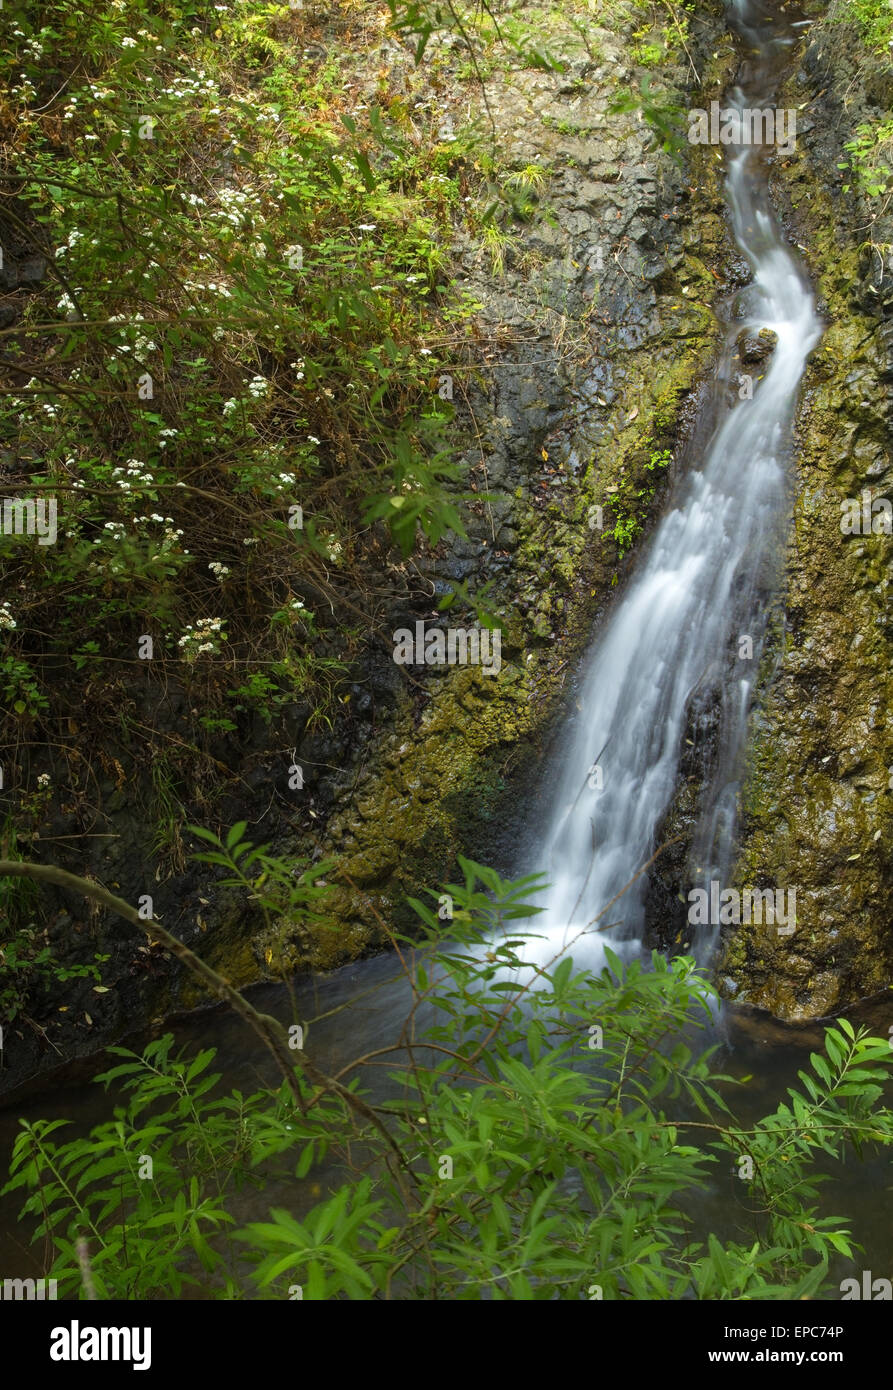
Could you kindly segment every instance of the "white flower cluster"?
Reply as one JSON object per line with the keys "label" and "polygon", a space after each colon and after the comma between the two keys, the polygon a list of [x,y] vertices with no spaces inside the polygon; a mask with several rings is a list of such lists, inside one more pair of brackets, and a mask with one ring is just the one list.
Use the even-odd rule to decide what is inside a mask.
{"label": "white flower cluster", "polygon": [[[126,354],[134,350],[139,357],[147,353],[157,351],[157,345],[151,340],[137,333],[132,347],[123,343],[114,350],[119,353]],[[125,323],[130,324],[139,324],[147,322],[142,314],[137,314],[132,317],[122,314],[110,316],[108,323],[113,324]]]}
{"label": "white flower cluster", "polygon": [[13,85],[10,89],[10,95],[14,97],[21,97],[22,101],[26,103],[30,101],[36,94],[36,88],[23,72],[20,76],[22,80],[20,84]]}
{"label": "white flower cluster", "polygon": [[69,234],[65,243],[55,249],[55,255],[57,259],[67,254],[70,249],[74,248],[77,242],[84,239],[84,233],[76,229],[72,229]]}
{"label": "white flower cluster", "polygon": [[125,491],[131,490],[132,485],[136,483],[147,485],[153,485],[155,480],[153,474],[148,470],[147,465],[138,460],[129,459],[123,467],[116,467],[112,472],[112,478],[116,483],[118,487]]}
{"label": "white flower cluster", "polygon": [[14,618],[8,601],[3,601],[0,605],[0,628],[11,630],[17,628],[17,623]]}
{"label": "white flower cluster", "polygon": [[262,376],[256,374],[248,384],[248,390],[250,395],[256,400],[265,396],[269,388],[269,382]]}
{"label": "white flower cluster", "polygon": [[224,578],[230,574],[230,568],[218,561],[209,562],[208,567],[222,583]]}
{"label": "white flower cluster", "polygon": [[217,197],[223,208],[212,215],[225,219],[234,227],[241,227],[249,221],[252,213],[252,205],[249,191],[223,187],[217,191]]}
{"label": "white flower cluster", "polygon": [[184,281],[184,288],[191,292],[198,291],[209,291],[217,294],[225,298],[232,298],[231,293],[224,283],[213,281],[204,282],[189,280]]}
{"label": "white flower cluster", "polygon": [[217,654],[220,649],[217,641],[226,641],[226,635],[222,630],[224,619],[218,618],[210,619],[198,619],[195,625],[187,624],[183,635],[177,643],[187,658],[191,658],[208,653]]}
{"label": "white flower cluster", "polygon": [[[169,552],[179,546],[180,539],[184,534],[183,529],[175,527],[174,518],[158,513],[131,517],[134,527],[140,528],[147,525],[155,524],[164,525],[161,548],[163,552]],[[189,551],[183,547],[182,554],[189,555]]]}
{"label": "white flower cluster", "polygon": [[37,782],[38,788],[45,789],[51,785],[51,778],[49,774],[45,773],[40,773],[37,778]]}
{"label": "white flower cluster", "polygon": [[200,69],[192,76],[187,76],[176,77],[170,87],[162,89],[162,94],[176,98],[197,96],[203,94],[212,94],[217,95],[218,89],[216,82],[212,79],[205,76],[204,70]]}

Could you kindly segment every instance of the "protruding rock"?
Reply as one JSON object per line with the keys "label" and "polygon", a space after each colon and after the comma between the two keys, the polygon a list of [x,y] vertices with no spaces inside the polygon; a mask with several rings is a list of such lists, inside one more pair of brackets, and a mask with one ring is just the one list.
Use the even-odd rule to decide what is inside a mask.
{"label": "protruding rock", "polygon": [[771,354],[777,344],[778,339],[776,333],[770,329],[764,327],[756,334],[744,331],[737,337],[736,344],[742,363],[757,363],[762,361]]}

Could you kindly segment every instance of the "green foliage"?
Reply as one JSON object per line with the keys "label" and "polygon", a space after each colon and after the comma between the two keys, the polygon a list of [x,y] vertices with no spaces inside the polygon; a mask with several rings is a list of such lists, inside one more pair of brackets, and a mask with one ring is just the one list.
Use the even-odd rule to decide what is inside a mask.
{"label": "green foliage", "polygon": [[4,702],[20,717],[33,719],[48,708],[48,699],[40,687],[36,673],[27,660],[10,655],[5,655],[0,660],[0,684],[3,690]]}
{"label": "green foliage", "polygon": [[544,70],[563,70],[562,60],[542,44],[547,37],[549,8],[529,15],[512,13],[512,7],[492,0],[402,0],[387,0],[393,31],[415,39],[415,60],[420,62],[434,34],[446,33],[460,38],[469,56],[464,76],[483,80],[493,59],[492,51],[495,46],[522,65]]}
{"label": "green foliage", "polygon": [[841,163],[837,166],[842,169],[851,169],[855,184],[844,184],[843,191],[848,193],[852,187],[870,198],[879,198],[889,193],[893,187],[893,118],[879,123],[863,122],[857,126],[855,136],[843,145],[849,154],[849,163]]}
{"label": "green foliage", "polygon": [[615,515],[615,525],[609,533],[616,543],[618,550],[618,558],[622,558],[625,553],[630,549],[642,526],[635,516],[623,512],[617,503],[613,508]]}
{"label": "green foliage", "polygon": [[[10,1024],[20,1017],[28,1018],[38,1003],[43,992],[54,985],[63,984],[73,979],[93,979],[98,985],[101,981],[101,965],[110,958],[107,954],[95,953],[92,963],[68,963],[61,961],[44,933],[31,924],[6,931],[0,946],[0,1024]],[[0,902],[7,894],[6,887],[0,884]],[[16,906],[21,908],[21,897],[16,900]]]}
{"label": "green foliage", "polygon": [[194,826],[189,827],[190,833],[214,848],[192,855],[196,862],[214,865],[226,871],[226,876],[219,880],[220,886],[242,889],[263,911],[268,924],[272,915],[302,914],[306,917],[316,912],[329,890],[324,876],[333,866],[333,860],[321,860],[311,868],[300,869],[295,862],[288,863],[270,854],[268,846],[255,846],[253,842],[245,840],[246,822],[242,821],[232,827],[224,840],[205,828]]}
{"label": "green foliage", "polygon": [[[113,1119],[93,1130],[89,1139],[60,1144],[53,1138],[65,1121],[25,1123],[14,1147],[9,1190],[40,1185],[26,1203],[26,1212],[38,1220],[37,1237],[51,1237],[57,1245],[61,1297],[75,1297],[79,1282],[77,1240],[88,1239],[93,1282],[99,1298],[179,1297],[186,1286],[198,1283],[197,1271],[217,1272],[225,1258],[208,1240],[221,1231],[225,1240],[233,1220],[222,1204],[228,1188],[240,1186],[250,1175],[251,1140],[246,1121],[260,1097],[209,1097],[220,1075],[205,1075],[214,1053],[203,1052],[190,1062],[169,1055],[173,1038],[169,1035],[147,1046],[142,1058],[117,1047],[111,1053],[128,1059],[96,1079],[107,1083],[117,1081],[130,1095],[126,1106],[116,1106]],[[281,1123],[279,1107],[264,1096],[272,1128]],[[140,1177],[140,1155],[152,1156],[153,1176]],[[222,1296],[235,1296],[233,1282],[224,1280]]]}
{"label": "green foliage", "polygon": [[505,631],[505,624],[499,614],[492,606],[491,601],[492,581],[488,581],[473,594],[469,592],[466,580],[455,581],[453,588],[438,601],[438,611],[452,610],[457,606],[461,609],[473,611],[477,624],[490,630]]}
{"label": "green foliage", "polygon": [[893,43],[893,12],[887,0],[839,0],[830,6],[824,22],[828,24],[854,24],[867,47],[874,52],[882,52]]}
{"label": "green foliage", "polygon": [[[55,2],[10,18],[0,69],[6,91],[0,125],[24,173],[16,185],[16,234],[48,260],[47,275],[28,295],[10,352],[16,380],[0,397],[0,433],[17,442],[13,484],[59,499],[59,534],[53,546],[4,543],[1,569],[8,605],[0,685],[13,718],[38,721],[55,713],[53,673],[69,655],[84,684],[107,662],[131,659],[133,630],[153,635],[155,671],[174,661],[204,715],[219,721],[225,686],[234,684],[220,657],[262,669],[298,648],[302,686],[324,710],[334,708],[338,684],[317,637],[346,642],[335,615],[342,598],[364,593],[363,573],[384,522],[401,554],[462,528],[451,406],[435,390],[441,355],[461,346],[469,310],[448,285],[446,253],[474,134],[439,140],[436,121],[424,132],[385,85],[368,111],[345,113],[343,54],[317,61],[304,50],[316,33],[311,7],[174,5],[155,11],[142,0]],[[313,624],[287,621],[294,595],[324,595]]]}
{"label": "green foliage", "polygon": [[652,92],[649,77],[640,80],[639,93],[619,92],[609,106],[610,113],[628,113],[641,111],[643,118],[651,129],[656,146],[668,154],[678,163],[682,164],[684,151],[688,148],[685,130],[685,113],[678,103],[661,94]]}
{"label": "green foliage", "polygon": [[[301,1105],[288,1091],[222,1094],[208,1049],[193,1059],[173,1055],[170,1037],[151,1043],[141,1058],[116,1048],[123,1061],[99,1079],[123,1087],[128,1099],[89,1136],[59,1141],[59,1121],[22,1122],[5,1191],[22,1191],[35,1239],[54,1249],[51,1271],[64,1296],[84,1296],[75,1243],[83,1237],[99,1296],[138,1299],[181,1294],[190,1284],[205,1297],[450,1300],[793,1299],[818,1297],[826,1287],[830,1255],[854,1251],[846,1221],[823,1208],[816,1159],[837,1161],[893,1140],[893,1115],[882,1102],[892,1063],[887,1039],[868,1038],[840,1019],[784,1101],[750,1127],[737,1124],[720,1089],[711,1054],[688,1045],[710,1018],[713,990],[688,957],[625,966],[609,951],[599,974],[578,969],[569,955],[533,967],[528,958],[535,879],[505,881],[488,868],[460,859],[464,882],[449,885],[448,943],[437,907],[414,901],[424,935],[407,961],[416,1021],[412,1056],[392,1048],[392,1084],[376,1108],[389,1140],[330,1083],[300,1081]],[[685,1212],[716,1171],[745,1170],[733,1220],[736,1237],[695,1231]],[[240,825],[208,856],[251,892],[260,866],[282,887],[284,869],[242,841]],[[292,1200],[239,1227],[240,1190],[288,1176]],[[356,1064],[338,1073],[357,1095]],[[140,1154],[152,1157],[152,1176],[139,1175]]]}

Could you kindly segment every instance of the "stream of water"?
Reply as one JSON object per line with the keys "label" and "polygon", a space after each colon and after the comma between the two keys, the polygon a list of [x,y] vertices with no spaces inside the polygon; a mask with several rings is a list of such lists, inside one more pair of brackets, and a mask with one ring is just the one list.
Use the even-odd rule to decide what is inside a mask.
{"label": "stream of water", "polygon": [[[556,797],[545,841],[550,894],[539,927],[550,955],[561,942],[575,939],[575,956],[598,969],[604,939],[627,956],[641,947],[647,876],[635,877],[657,847],[657,834],[678,786],[684,735],[695,705],[719,705],[717,756],[706,780],[690,860],[690,886],[727,881],[733,852],[741,761],[772,591],[790,510],[787,468],[796,394],[808,355],[822,336],[809,282],[782,234],[769,200],[766,149],[757,145],[727,144],[727,203],[734,237],[752,269],[752,282],[734,297],[706,410],[717,423],[705,450],[685,475],[634,576],[592,649],[578,687],[578,715],[564,737]],[[740,114],[770,105],[790,38],[751,11],[749,0],[738,0],[733,17],[751,48],[738,85],[727,97],[722,111]],[[736,338],[766,328],[778,336],[769,362],[735,372]],[[712,931],[692,944],[702,961],[711,954]],[[598,928],[580,942],[580,934],[598,918]],[[726,403],[730,386],[738,388],[732,409]],[[604,933],[606,921],[619,925]]]}

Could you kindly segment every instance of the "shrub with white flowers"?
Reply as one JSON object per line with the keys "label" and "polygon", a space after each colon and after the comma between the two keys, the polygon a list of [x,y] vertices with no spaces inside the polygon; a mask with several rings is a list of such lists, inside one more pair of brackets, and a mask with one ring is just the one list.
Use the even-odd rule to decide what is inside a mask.
{"label": "shrub with white flowers", "polygon": [[191,662],[204,655],[218,655],[221,649],[219,644],[228,640],[225,628],[226,618],[204,618],[197,620],[195,624],[187,624],[182,635],[177,642],[182,656],[186,661]]}

